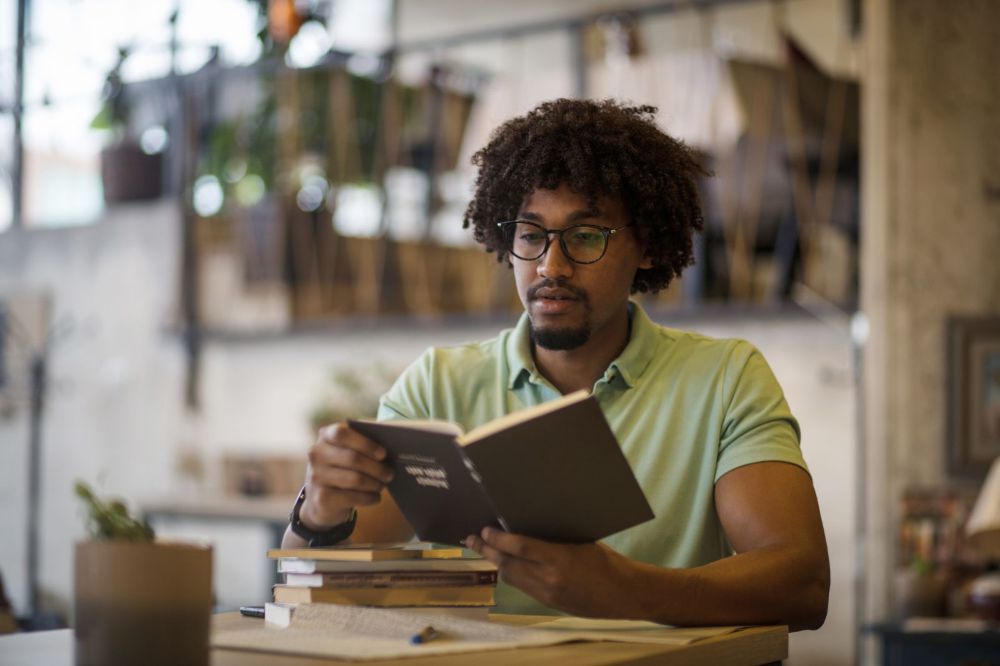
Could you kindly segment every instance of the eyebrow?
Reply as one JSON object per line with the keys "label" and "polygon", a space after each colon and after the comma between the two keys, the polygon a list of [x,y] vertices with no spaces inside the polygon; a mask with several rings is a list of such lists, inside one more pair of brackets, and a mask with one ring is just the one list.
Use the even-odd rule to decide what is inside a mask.
{"label": "eyebrow", "polygon": [[[578,209],[569,214],[565,221],[571,223],[591,219],[603,217],[603,212],[598,208],[594,207],[589,209]],[[518,214],[518,219],[522,219],[527,221],[544,222],[543,218],[539,214],[529,211],[525,211]]]}

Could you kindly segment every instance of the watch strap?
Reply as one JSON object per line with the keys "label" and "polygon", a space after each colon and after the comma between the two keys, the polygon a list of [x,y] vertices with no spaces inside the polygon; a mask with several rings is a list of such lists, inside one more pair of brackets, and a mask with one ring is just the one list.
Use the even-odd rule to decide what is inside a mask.
{"label": "watch strap", "polygon": [[300,516],[300,510],[306,498],[306,489],[304,485],[299,493],[289,518],[290,529],[295,534],[306,541],[308,547],[321,547],[337,545],[350,537],[354,530],[357,516],[356,510],[352,509],[350,517],[344,522],[322,531],[313,530],[302,523]]}

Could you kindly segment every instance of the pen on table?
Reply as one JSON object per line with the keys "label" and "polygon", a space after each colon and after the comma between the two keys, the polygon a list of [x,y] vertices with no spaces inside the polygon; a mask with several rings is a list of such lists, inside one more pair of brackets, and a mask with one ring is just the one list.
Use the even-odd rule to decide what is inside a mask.
{"label": "pen on table", "polygon": [[240,606],[240,614],[248,617],[265,618],[265,608],[262,606]]}
{"label": "pen on table", "polygon": [[410,643],[416,645],[426,643],[439,637],[440,633],[431,626],[427,626],[419,632],[411,637]]}

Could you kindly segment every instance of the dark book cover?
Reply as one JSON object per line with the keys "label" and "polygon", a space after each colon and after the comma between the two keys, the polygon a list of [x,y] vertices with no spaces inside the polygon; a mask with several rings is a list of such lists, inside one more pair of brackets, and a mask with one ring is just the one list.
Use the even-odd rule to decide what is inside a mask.
{"label": "dark book cover", "polygon": [[462,439],[451,433],[427,431],[422,425],[396,421],[383,423],[351,421],[351,427],[388,449],[395,476],[388,489],[421,540],[454,543],[488,525],[498,525],[508,531],[551,541],[571,543],[590,543],[654,517],[653,513],[594,397],[575,393],[559,400],[555,408],[540,414],[512,415],[477,430]]}
{"label": "dark book cover", "polygon": [[510,531],[551,541],[573,543],[592,542],[655,517],[596,400],[589,396],[536,418],[510,426],[467,445],[464,450],[482,477],[482,483]]}
{"label": "dark book cover", "polygon": [[388,485],[388,489],[405,517],[421,540],[452,544],[458,544],[471,534],[477,534],[484,526],[499,525],[495,511],[474,473],[467,466],[467,461],[454,435],[404,426],[406,422],[380,423],[351,420],[350,425],[353,429],[379,443],[389,452],[388,463],[394,470],[394,478]]}

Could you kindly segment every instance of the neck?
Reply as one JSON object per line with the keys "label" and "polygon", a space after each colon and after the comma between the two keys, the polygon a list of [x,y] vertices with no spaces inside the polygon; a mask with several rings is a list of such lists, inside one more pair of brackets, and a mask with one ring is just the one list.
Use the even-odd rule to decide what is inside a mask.
{"label": "neck", "polygon": [[591,391],[594,385],[603,375],[612,361],[619,356],[628,343],[630,336],[628,311],[625,305],[620,313],[600,329],[594,330],[586,343],[576,349],[563,351],[546,349],[533,344],[532,352],[535,363],[539,371],[556,389],[565,394],[581,389]]}

